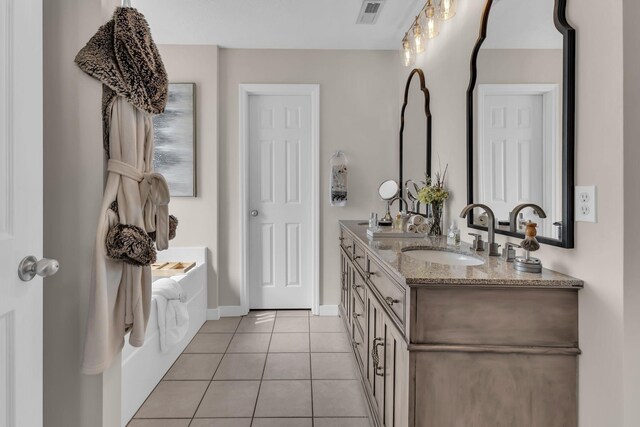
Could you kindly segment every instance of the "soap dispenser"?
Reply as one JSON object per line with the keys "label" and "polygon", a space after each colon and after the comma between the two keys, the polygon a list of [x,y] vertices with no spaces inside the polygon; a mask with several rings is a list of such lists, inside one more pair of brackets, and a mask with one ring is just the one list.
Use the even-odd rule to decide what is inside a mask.
{"label": "soap dispenser", "polygon": [[516,257],[514,261],[514,268],[519,271],[534,273],[542,273],[542,265],[539,259],[530,256],[530,252],[537,251],[540,247],[540,245],[536,238],[537,232],[537,224],[530,222],[526,224],[525,235],[525,239],[521,242],[521,246],[525,251],[525,257]]}
{"label": "soap dispenser", "polygon": [[449,229],[447,236],[447,245],[454,246],[458,246],[460,243],[460,231],[457,226],[455,221],[453,221]]}

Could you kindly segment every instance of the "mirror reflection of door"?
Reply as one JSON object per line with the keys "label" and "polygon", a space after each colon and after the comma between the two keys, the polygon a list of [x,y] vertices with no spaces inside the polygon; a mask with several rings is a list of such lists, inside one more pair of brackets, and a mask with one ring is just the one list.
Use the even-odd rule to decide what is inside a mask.
{"label": "mirror reflection of door", "polygon": [[[481,47],[477,61],[478,76],[474,96],[474,200],[489,205],[495,212],[499,228],[507,230],[510,209],[521,203],[534,203],[540,205],[548,215],[546,219],[538,218],[531,209],[524,209],[518,221],[517,230],[523,232],[523,222],[530,220],[538,224],[538,235],[558,239],[558,229],[553,224],[562,220],[562,146],[561,129],[563,62],[563,37],[554,24],[554,0],[510,0],[494,2],[490,12],[487,28],[487,37]],[[476,223],[482,219],[474,217]]]}

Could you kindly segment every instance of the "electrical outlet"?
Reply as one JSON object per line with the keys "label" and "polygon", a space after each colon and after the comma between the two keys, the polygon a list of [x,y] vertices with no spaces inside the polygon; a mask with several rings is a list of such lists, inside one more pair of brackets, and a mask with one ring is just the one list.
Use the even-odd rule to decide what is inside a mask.
{"label": "electrical outlet", "polygon": [[575,220],[582,222],[590,222],[595,223],[597,222],[596,215],[596,186],[575,186]]}

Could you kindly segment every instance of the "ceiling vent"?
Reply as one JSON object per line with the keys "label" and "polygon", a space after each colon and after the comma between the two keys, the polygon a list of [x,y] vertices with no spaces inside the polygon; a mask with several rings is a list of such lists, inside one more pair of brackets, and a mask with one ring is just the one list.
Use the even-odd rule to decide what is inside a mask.
{"label": "ceiling vent", "polygon": [[361,7],[356,23],[359,24],[371,25],[375,24],[382,9],[385,0],[364,0]]}

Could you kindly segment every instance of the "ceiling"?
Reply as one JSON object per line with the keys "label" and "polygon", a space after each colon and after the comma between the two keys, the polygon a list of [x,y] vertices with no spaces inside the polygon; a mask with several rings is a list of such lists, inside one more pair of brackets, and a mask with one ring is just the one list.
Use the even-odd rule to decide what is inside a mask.
{"label": "ceiling", "polygon": [[214,44],[228,48],[314,49],[399,49],[400,42],[413,17],[423,5],[423,0],[386,0],[375,25],[357,25],[356,22],[363,0],[132,0],[132,5],[145,15],[151,27],[156,44]]}

